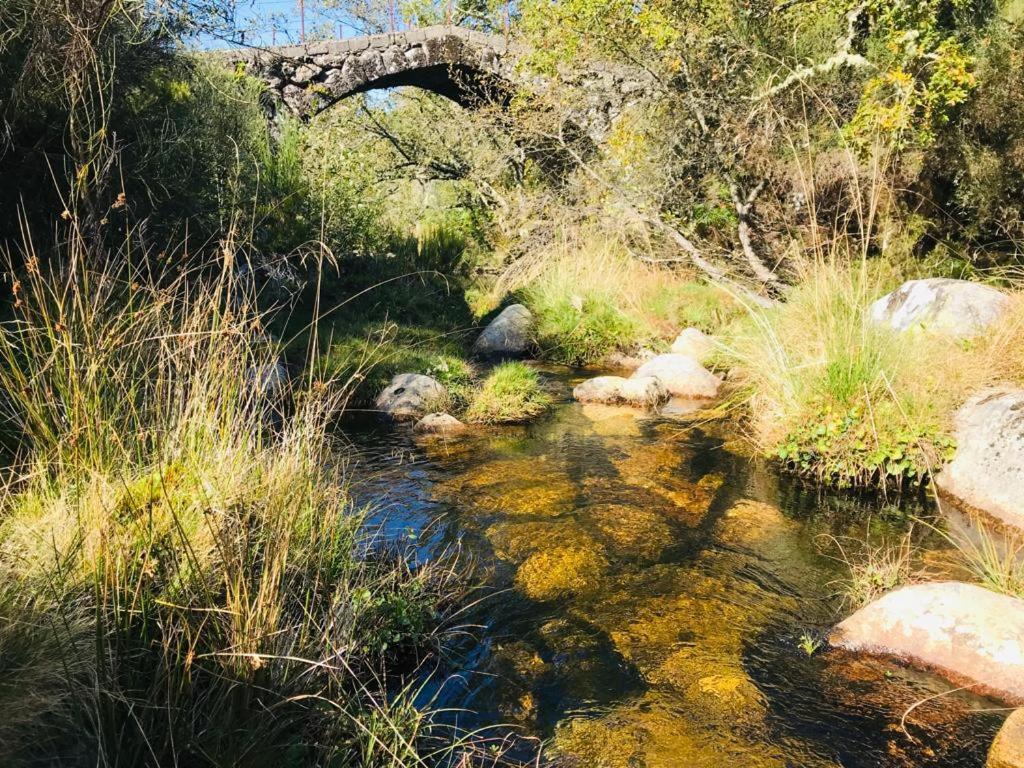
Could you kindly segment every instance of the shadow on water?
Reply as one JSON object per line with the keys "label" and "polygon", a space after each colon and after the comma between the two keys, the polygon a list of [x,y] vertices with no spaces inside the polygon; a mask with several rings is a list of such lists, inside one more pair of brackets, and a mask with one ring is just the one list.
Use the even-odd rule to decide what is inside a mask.
{"label": "shadow on water", "polygon": [[[345,432],[360,457],[358,494],[377,505],[377,519],[392,536],[412,532],[424,554],[457,545],[474,560],[491,593],[464,620],[479,627],[460,651],[441,690],[441,704],[473,712],[459,716],[464,727],[504,723],[547,741],[545,754],[569,764],[609,768],[729,766],[979,767],[1001,718],[981,711],[991,704],[960,693],[943,696],[915,709],[903,731],[900,717],[913,702],[951,689],[944,681],[885,661],[821,650],[810,656],[799,647],[802,636],[821,637],[836,617],[835,583],[841,566],[823,550],[823,536],[898,534],[925,509],[822,494],[781,479],[761,462],[732,453],[713,427],[621,409],[572,403],[565,397],[551,416],[531,426],[471,435],[454,440],[415,440],[409,432],[366,421],[346,424]],[[562,385],[574,383],[570,373],[550,373]]]}

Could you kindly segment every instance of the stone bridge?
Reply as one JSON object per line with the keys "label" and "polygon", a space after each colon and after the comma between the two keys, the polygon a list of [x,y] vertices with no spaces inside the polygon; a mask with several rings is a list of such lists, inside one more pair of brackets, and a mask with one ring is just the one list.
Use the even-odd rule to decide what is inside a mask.
{"label": "stone bridge", "polygon": [[[485,103],[507,104],[515,90],[524,84],[524,78],[517,73],[516,60],[526,49],[499,36],[454,26],[431,26],[392,33],[310,43],[298,46],[229,51],[225,54],[232,65],[243,65],[248,73],[262,79],[292,113],[307,119],[350,95],[377,89],[411,85],[431,91],[469,108]],[[639,100],[652,84],[641,74],[607,66],[595,66],[582,83],[587,96],[584,111],[573,120],[590,135],[598,139],[628,103]]]}

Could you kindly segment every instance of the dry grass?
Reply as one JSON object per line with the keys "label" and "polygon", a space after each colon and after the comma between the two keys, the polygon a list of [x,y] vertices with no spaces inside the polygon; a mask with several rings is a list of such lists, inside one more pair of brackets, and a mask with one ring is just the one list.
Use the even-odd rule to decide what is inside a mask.
{"label": "dry grass", "polygon": [[492,289],[495,296],[520,294],[537,317],[538,342],[545,356],[558,362],[580,365],[598,361],[614,351],[633,352],[642,346],[665,346],[682,328],[693,325],[712,332],[737,308],[734,301],[724,292],[695,280],[689,275],[642,261],[616,236],[597,230],[565,229],[558,241],[512,263]]}
{"label": "dry grass", "polygon": [[230,270],[215,282],[151,283],[127,267],[94,269],[81,242],[52,270],[32,257],[15,286],[17,316],[0,329],[0,388],[6,420],[20,438],[18,457],[0,496],[0,569],[6,586],[0,596],[0,731],[9,765],[73,755],[95,765],[231,764],[272,765],[330,762],[391,767],[420,764],[420,748],[432,730],[429,719],[392,695],[378,672],[406,648],[425,646],[454,587],[454,574],[442,563],[424,568],[399,550],[381,548],[362,528],[363,515],[348,498],[342,462],[326,431],[342,395],[328,383],[290,382],[275,388],[260,386],[260,373],[278,362],[278,351],[262,332],[262,320],[232,285]]}

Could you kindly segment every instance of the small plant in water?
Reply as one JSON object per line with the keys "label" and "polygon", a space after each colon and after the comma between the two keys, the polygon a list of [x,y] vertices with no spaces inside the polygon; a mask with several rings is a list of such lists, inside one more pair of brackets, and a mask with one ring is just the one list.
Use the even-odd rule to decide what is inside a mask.
{"label": "small plant in water", "polygon": [[804,632],[801,636],[797,646],[809,657],[814,655],[822,646],[822,641],[818,638],[807,632]]}

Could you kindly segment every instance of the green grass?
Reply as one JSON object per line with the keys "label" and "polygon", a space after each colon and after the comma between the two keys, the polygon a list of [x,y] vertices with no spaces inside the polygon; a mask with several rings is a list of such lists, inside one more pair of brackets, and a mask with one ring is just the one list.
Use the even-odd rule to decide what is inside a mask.
{"label": "green grass", "polygon": [[583,365],[599,361],[617,350],[633,349],[644,337],[640,325],[620,310],[610,298],[596,293],[584,296],[555,294],[546,286],[537,286],[529,291],[527,300],[537,320],[536,331],[539,346],[545,359],[569,365]]}
{"label": "green grass", "polygon": [[538,416],[550,406],[552,398],[545,390],[537,372],[523,363],[509,362],[498,365],[487,377],[480,388],[475,394],[466,411],[466,418],[471,422],[489,424],[517,423],[527,421]]}

